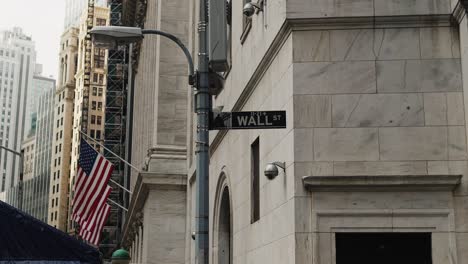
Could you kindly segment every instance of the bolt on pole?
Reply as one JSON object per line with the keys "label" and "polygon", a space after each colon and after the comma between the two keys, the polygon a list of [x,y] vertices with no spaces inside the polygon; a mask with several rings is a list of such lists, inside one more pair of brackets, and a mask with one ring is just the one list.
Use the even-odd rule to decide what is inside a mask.
{"label": "bolt on pole", "polygon": [[208,66],[208,40],[207,27],[208,23],[207,10],[207,0],[200,0],[200,6],[198,30],[199,42],[198,65],[198,75],[195,94],[197,120],[196,165],[196,184],[197,188],[196,197],[196,233],[195,237],[196,249],[196,255],[195,264],[208,264],[209,258],[209,221],[208,217],[209,211],[209,157],[208,153],[209,149],[209,113],[211,109],[211,97],[209,93]]}

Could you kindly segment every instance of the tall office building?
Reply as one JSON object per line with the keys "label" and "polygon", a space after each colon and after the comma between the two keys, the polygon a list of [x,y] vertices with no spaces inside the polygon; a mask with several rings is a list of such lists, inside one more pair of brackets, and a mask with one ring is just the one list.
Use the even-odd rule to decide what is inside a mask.
{"label": "tall office building", "polygon": [[24,162],[23,165],[23,181],[26,181],[33,178],[34,174],[34,163],[35,157],[34,159],[35,149],[35,135],[32,135],[23,141],[21,149],[23,153]]}
{"label": "tall office building", "polygon": [[14,201],[13,205],[42,221],[47,222],[49,187],[50,170],[51,162],[50,162],[52,151],[51,147],[52,141],[52,136],[54,108],[53,102],[55,86],[55,80],[53,79],[40,76],[34,76],[32,87],[42,87],[41,93],[37,99],[37,107],[34,112],[37,117],[35,133],[22,142],[22,147],[24,158],[24,163],[23,178],[20,184],[15,185],[14,187],[7,190],[7,201]]}
{"label": "tall office building", "polygon": [[[11,30],[0,31],[0,104],[1,108],[0,115],[0,145],[18,151],[20,150],[21,144],[27,132],[25,129],[25,118],[27,94],[32,84],[36,57],[35,45],[31,38],[23,33],[22,28],[14,28]],[[19,180],[19,157],[0,149],[0,193],[7,190],[18,184]],[[15,201],[6,201],[13,204]]]}
{"label": "tall office building", "polygon": [[68,208],[69,182],[71,153],[73,122],[73,111],[75,84],[75,76],[77,68],[78,52],[78,36],[79,32],[78,28],[72,27],[65,31],[61,37],[59,62],[60,64],[59,76],[55,93],[55,116],[52,148],[51,171],[50,185],[52,189],[49,194],[49,215],[51,216],[48,220],[48,224],[53,226],[63,231],[66,231],[67,225]]}
{"label": "tall office building", "polygon": [[[77,72],[75,76],[76,83],[74,103],[73,126],[73,135],[71,157],[70,190],[73,190],[79,156],[79,147],[81,135],[80,131],[90,137],[102,142],[103,138],[104,124],[104,107],[106,92],[106,88],[107,50],[87,45],[86,35],[87,27],[87,12],[84,12],[79,26]],[[93,25],[106,25],[109,18],[109,8],[95,7]],[[100,147],[92,142],[88,142],[99,151],[101,151]],[[69,231],[74,232],[71,221]],[[71,201],[73,198],[73,192],[70,196]]]}
{"label": "tall office building", "polygon": [[[65,31],[69,29],[71,27],[77,27],[80,22],[80,20],[82,13],[86,10],[87,6],[89,0],[66,0],[65,7],[66,5],[65,12],[65,24],[64,22]],[[107,5],[107,0],[94,0],[95,2],[95,6],[99,6],[104,7]]]}

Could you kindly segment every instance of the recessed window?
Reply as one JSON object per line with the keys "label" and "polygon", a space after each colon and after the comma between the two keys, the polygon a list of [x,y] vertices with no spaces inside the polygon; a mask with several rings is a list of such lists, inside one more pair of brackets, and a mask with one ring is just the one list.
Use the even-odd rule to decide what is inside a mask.
{"label": "recessed window", "polygon": [[260,173],[260,168],[259,164],[260,160],[259,137],[251,144],[251,223],[257,222],[260,218],[260,181],[259,177]]}

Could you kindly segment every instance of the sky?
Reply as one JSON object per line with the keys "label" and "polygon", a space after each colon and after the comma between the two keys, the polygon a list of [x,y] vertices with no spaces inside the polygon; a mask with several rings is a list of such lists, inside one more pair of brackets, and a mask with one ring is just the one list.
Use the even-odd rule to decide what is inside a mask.
{"label": "sky", "polygon": [[32,37],[35,42],[37,55],[36,63],[43,64],[43,76],[58,76],[58,58],[60,42],[60,36],[63,32],[63,28],[65,11],[65,0],[0,0],[0,29],[10,29],[16,26],[23,28],[23,32],[27,35]]}

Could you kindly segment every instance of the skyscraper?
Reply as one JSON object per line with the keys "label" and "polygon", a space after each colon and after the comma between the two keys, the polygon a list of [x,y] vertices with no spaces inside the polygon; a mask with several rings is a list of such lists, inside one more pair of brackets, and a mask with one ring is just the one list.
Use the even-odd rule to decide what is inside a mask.
{"label": "skyscraper", "polygon": [[[31,86],[35,64],[36,56],[35,45],[31,38],[23,33],[22,28],[14,28],[11,30],[0,31],[0,104],[1,108],[0,115],[0,145],[18,151],[20,150],[21,143],[27,133],[25,130],[25,118],[27,94]],[[19,181],[19,157],[13,155],[3,150],[0,150],[0,192],[3,192],[10,188],[14,187]]]}
{"label": "skyscraper", "polygon": [[49,215],[51,216],[48,220],[48,224],[53,226],[63,231],[66,231],[67,225],[68,200],[71,151],[73,123],[73,109],[75,89],[75,76],[77,67],[78,53],[78,28],[72,27],[62,34],[60,46],[60,67],[59,76],[55,93],[55,116],[52,149],[53,150],[51,162],[51,172],[50,185],[52,189],[49,193]]}
{"label": "skyscraper", "polygon": [[[81,16],[82,14],[86,9],[87,8],[87,4],[89,0],[66,0],[65,15],[65,21],[64,26],[65,31],[69,29],[71,27],[76,27],[79,25]],[[95,0],[95,6],[99,6],[104,7],[107,5],[107,0]]]}
{"label": "skyscraper", "polygon": [[[106,96],[107,64],[107,50],[87,45],[86,40],[86,31],[87,13],[84,12],[81,19],[80,30],[78,38],[78,54],[75,93],[74,102],[73,125],[73,136],[71,154],[71,158],[70,189],[73,190],[79,156],[79,146],[81,135],[80,131],[87,134],[90,137],[102,142],[103,138],[104,124],[104,105]],[[95,7],[94,12],[94,26],[102,25],[106,25],[109,19],[109,8]],[[89,142],[97,151],[103,150],[96,144]],[[70,196],[70,200],[72,200],[73,192]],[[72,227],[69,231],[73,231]]]}

